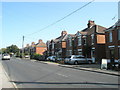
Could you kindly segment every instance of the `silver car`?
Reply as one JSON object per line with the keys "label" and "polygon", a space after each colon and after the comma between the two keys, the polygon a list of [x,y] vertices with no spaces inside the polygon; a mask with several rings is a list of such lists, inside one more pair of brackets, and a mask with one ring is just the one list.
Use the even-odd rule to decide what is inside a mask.
{"label": "silver car", "polygon": [[56,56],[51,56],[47,57],[47,60],[54,61],[56,60]]}
{"label": "silver car", "polygon": [[66,58],[65,59],[64,63],[73,64],[77,65],[78,64],[83,63],[87,63],[91,64],[92,63],[92,59],[88,58],[83,57],[85,56],[79,55],[72,55]]}

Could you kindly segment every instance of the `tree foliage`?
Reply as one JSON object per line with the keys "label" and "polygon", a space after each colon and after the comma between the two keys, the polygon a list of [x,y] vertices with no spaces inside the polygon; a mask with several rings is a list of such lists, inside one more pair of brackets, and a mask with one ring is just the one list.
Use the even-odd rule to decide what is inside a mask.
{"label": "tree foliage", "polygon": [[10,45],[12,46],[7,47],[7,49],[6,49],[8,53],[15,53],[19,52],[19,48],[15,45]]}
{"label": "tree foliage", "polygon": [[3,48],[1,49],[0,50],[1,53],[6,53],[6,48]]}
{"label": "tree foliage", "polygon": [[19,52],[19,48],[15,45],[11,45],[11,46],[6,47],[8,48],[3,48],[1,49],[2,53],[10,53],[8,54],[13,53],[14,53],[14,54]]}

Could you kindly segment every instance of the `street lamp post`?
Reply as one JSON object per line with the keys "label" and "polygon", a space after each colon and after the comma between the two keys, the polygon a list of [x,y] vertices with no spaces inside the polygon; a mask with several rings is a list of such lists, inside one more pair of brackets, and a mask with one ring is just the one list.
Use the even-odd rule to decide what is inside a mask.
{"label": "street lamp post", "polygon": [[24,37],[23,35],[22,47],[22,59],[24,56]]}

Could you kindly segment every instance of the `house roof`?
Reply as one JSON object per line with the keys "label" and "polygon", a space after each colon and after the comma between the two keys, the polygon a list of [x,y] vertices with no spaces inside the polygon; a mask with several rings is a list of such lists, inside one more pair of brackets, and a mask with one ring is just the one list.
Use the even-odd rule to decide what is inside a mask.
{"label": "house roof", "polygon": [[120,18],[116,23],[107,29],[106,28],[105,32],[108,31],[114,30],[115,27],[120,27]]}
{"label": "house roof", "polygon": [[63,37],[62,41],[65,41],[70,35],[73,39],[75,36],[75,34],[67,34]]}
{"label": "house roof", "polygon": [[87,28],[86,28],[81,31],[84,32],[85,32],[89,29]]}
{"label": "house roof", "polygon": [[87,35],[87,32],[82,32],[81,30],[80,34],[85,35]]}
{"label": "house roof", "polygon": [[36,44],[34,45],[37,47],[46,47],[46,44],[42,41],[40,42],[39,42]]}
{"label": "house roof", "polygon": [[104,31],[106,28],[102,26],[98,25],[93,25],[92,27],[88,28],[86,28],[80,31],[81,34],[83,35],[87,35],[91,34],[95,32],[95,28],[97,28],[96,31],[98,33],[104,33]]}
{"label": "house roof", "polygon": [[65,35],[64,36],[60,36],[57,38],[50,40],[56,43],[59,41],[63,40],[62,39]]}
{"label": "house roof", "polygon": [[75,37],[75,34],[65,34],[65,35],[57,37],[58,38],[52,39],[50,43],[54,42],[55,43],[59,42],[60,41],[64,41],[69,37],[67,36]]}

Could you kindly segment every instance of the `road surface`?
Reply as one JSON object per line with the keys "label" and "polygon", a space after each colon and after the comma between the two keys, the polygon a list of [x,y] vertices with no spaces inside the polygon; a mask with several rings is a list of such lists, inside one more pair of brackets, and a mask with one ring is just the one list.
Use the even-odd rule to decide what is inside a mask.
{"label": "road surface", "polygon": [[14,58],[11,58],[11,60],[6,60],[2,61],[3,66],[11,79],[11,82],[14,82],[17,86],[19,88],[118,88],[118,76],[111,75],[99,73],[92,72],[80,70],[69,68],[61,67],[55,64],[46,64],[38,62],[31,61],[27,59],[27,60],[18,59]]}

